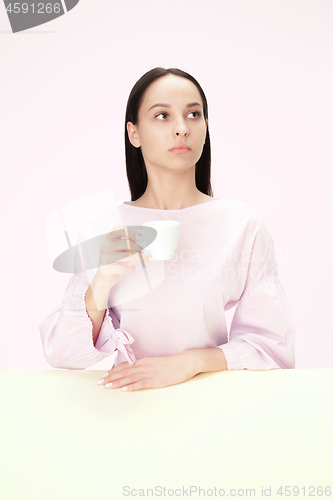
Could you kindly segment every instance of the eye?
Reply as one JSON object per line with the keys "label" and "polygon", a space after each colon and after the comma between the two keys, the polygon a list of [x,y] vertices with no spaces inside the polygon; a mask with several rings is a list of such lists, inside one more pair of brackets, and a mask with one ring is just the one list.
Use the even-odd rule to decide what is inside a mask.
{"label": "eye", "polygon": [[194,112],[189,113],[192,114],[197,114],[198,117],[202,116],[200,115],[202,114],[198,111],[194,111]]}
{"label": "eye", "polygon": [[165,113],[162,112],[160,113],[156,115],[155,114],[155,118],[156,118],[161,115],[163,115],[167,116],[169,114]]}
{"label": "eye", "polygon": [[[188,114],[196,114],[198,118],[201,116],[201,112],[197,111],[195,111]],[[163,115],[168,116],[168,113],[160,112],[162,113],[160,113],[156,115],[155,116],[156,119],[157,117]]]}

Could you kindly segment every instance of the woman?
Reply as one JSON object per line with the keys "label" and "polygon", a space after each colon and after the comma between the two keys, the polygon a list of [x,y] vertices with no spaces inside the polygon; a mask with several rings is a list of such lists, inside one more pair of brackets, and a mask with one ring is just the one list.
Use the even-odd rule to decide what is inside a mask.
{"label": "woman", "polygon": [[[98,383],[108,388],[121,388],[128,391],[167,386],[183,382],[199,373],[235,369],[264,370],[295,367],[294,350],[295,331],[286,296],[279,280],[272,238],[261,216],[245,203],[214,198],[210,183],[210,147],[207,100],[203,91],[194,77],[178,69],[155,68],[142,76],[132,89],[127,105],[125,127],[126,167],[132,202],[122,202],[118,207],[125,230],[111,232],[101,248],[99,267],[91,283],[76,274],[71,279],[61,305],[49,314],[40,327],[45,357],[53,367],[76,369],[86,368],[109,356],[111,368],[117,356],[118,365],[110,369]],[[138,233],[128,226],[140,226],[145,222],[168,219],[181,221],[180,234],[173,261],[151,262],[136,240]],[[235,306],[235,312],[228,336],[224,311]],[[143,287],[148,278],[156,284],[148,291]],[[126,308],[118,307],[125,302]]]}

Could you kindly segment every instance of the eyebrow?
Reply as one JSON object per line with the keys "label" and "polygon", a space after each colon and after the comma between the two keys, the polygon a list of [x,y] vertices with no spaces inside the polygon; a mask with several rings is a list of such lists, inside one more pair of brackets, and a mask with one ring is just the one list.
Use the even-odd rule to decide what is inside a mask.
{"label": "eyebrow", "polygon": [[[148,111],[153,108],[156,107],[165,107],[169,108],[172,107],[168,104],[164,103],[157,103],[150,107]],[[194,103],[187,104],[186,108],[192,107],[198,105],[202,107],[200,103],[196,102],[192,102]]]}

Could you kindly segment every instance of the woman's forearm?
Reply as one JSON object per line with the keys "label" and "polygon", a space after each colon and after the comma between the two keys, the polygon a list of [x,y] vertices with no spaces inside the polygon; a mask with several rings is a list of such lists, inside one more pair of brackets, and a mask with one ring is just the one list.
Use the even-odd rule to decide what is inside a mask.
{"label": "woman's forearm", "polygon": [[193,355],[196,373],[207,372],[213,372],[220,371],[228,369],[226,359],[222,349],[218,348],[191,349],[190,351]]}
{"label": "woman's forearm", "polygon": [[93,344],[95,345],[101,326],[103,322],[106,310],[108,304],[108,300],[110,292],[112,285],[100,279],[97,272],[95,276],[86,292],[85,299],[87,313],[91,320],[93,324]]}

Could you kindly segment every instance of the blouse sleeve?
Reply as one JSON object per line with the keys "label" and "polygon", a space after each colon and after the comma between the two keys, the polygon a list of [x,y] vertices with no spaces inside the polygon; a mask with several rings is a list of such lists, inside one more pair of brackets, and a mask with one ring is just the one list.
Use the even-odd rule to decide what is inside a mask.
{"label": "blouse sleeve", "polygon": [[294,350],[295,332],[293,320],[286,295],[279,279],[277,268],[273,242],[270,234],[263,220],[254,240],[247,276],[246,285],[237,305],[230,328],[228,343],[218,346],[222,349],[226,359],[228,369],[267,370],[281,368],[295,368],[295,354]]}
{"label": "blouse sleeve", "polygon": [[120,328],[115,329],[112,322],[111,315],[115,317],[111,308],[106,310],[98,337],[94,347],[93,338],[93,325],[86,309],[85,296],[90,283],[75,273],[71,278],[61,304],[49,313],[40,326],[40,332],[45,358],[53,368],[78,369],[85,369],[110,356],[112,365],[116,359],[118,351],[122,352],[129,363],[133,364],[136,359],[130,346],[134,340],[130,333]]}

